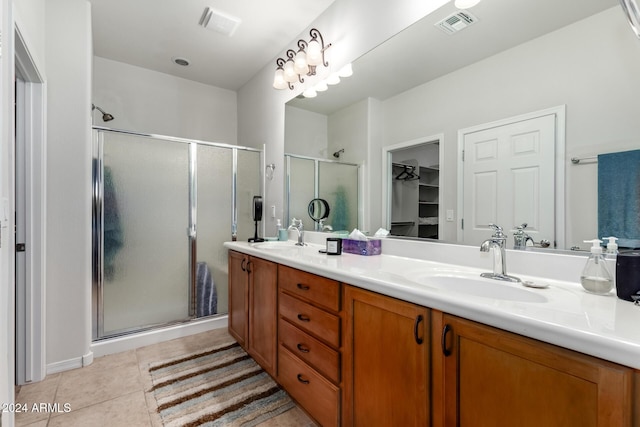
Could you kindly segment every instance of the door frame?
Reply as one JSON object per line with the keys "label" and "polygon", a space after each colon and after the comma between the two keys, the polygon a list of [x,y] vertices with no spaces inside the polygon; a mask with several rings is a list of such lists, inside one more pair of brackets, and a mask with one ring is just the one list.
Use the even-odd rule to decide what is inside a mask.
{"label": "door frame", "polygon": [[462,222],[464,205],[463,201],[464,179],[463,173],[464,167],[463,162],[464,140],[466,135],[480,131],[550,115],[555,115],[556,120],[555,137],[555,184],[554,188],[555,196],[555,212],[554,216],[555,228],[555,248],[565,248],[565,154],[566,104],[519,115],[469,127],[458,130],[457,165],[457,211],[459,215],[456,227],[458,244],[463,241],[463,235]]}
{"label": "door frame", "polygon": [[[46,374],[45,341],[46,223],[46,83],[29,51],[27,44],[18,27],[15,27],[15,71],[16,77],[15,110],[15,141],[13,158],[21,162],[14,164],[13,202],[17,217],[19,208],[24,228],[21,232],[25,240],[13,243],[24,243],[26,248],[24,260],[20,260],[16,253],[15,288],[15,316],[16,321],[15,350],[15,380],[17,384],[26,384],[43,380]],[[23,271],[18,271],[19,266]]]}
{"label": "door frame", "polygon": [[445,142],[444,133],[439,133],[434,135],[418,138],[387,146],[382,147],[382,226],[388,230],[391,231],[392,180],[391,176],[392,166],[392,156],[393,152],[430,143],[440,143],[439,156],[440,178],[439,196],[440,204],[438,208],[438,214],[439,220],[438,231],[439,239],[442,239],[443,231],[444,207],[443,184],[444,172],[446,168],[444,160],[444,144]]}

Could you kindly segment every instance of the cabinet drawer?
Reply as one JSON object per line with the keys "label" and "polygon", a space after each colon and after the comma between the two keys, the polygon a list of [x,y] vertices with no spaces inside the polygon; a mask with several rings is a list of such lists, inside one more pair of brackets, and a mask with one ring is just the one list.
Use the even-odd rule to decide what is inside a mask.
{"label": "cabinet drawer", "polygon": [[339,353],[292,325],[287,320],[279,319],[279,332],[280,344],[285,347],[305,362],[309,364],[326,377],[335,383],[339,383],[340,379],[340,357]]}
{"label": "cabinet drawer", "polygon": [[280,265],[278,272],[279,287],[291,293],[299,296],[336,312],[340,310],[340,286],[339,282],[301,271]]}
{"label": "cabinet drawer", "polygon": [[339,405],[340,393],[339,389],[299,359],[294,356],[284,347],[279,346],[278,378],[280,383],[293,398],[314,418],[324,427],[339,425]]}
{"label": "cabinet drawer", "polygon": [[280,292],[279,308],[280,316],[285,318],[295,325],[324,341],[336,348],[340,348],[340,318],[336,316],[293,297],[287,294]]}

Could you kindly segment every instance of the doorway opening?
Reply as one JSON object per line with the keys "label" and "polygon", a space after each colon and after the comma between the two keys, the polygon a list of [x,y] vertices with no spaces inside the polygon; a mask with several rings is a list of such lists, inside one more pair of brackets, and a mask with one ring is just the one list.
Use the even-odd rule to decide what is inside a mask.
{"label": "doorway opening", "polygon": [[422,138],[383,148],[384,169],[386,200],[383,216],[383,222],[392,236],[400,236],[433,239],[442,239],[443,208],[441,202],[443,198],[441,182],[443,149],[441,149],[442,135],[437,135],[432,137]]}

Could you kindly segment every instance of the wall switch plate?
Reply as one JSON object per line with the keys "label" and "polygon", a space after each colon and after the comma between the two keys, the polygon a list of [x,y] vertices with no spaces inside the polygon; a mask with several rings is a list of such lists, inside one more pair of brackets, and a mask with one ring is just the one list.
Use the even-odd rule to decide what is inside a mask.
{"label": "wall switch plate", "polygon": [[448,222],[454,221],[454,211],[453,209],[450,209],[446,210],[446,221],[450,221]]}

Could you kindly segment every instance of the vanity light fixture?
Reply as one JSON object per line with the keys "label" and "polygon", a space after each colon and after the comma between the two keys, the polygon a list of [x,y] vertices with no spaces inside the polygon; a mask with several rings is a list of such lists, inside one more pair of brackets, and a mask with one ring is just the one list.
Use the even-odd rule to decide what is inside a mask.
{"label": "vanity light fixture", "polygon": [[481,0],[455,0],[455,7],[459,9],[468,9],[478,4]]}
{"label": "vanity light fixture", "polygon": [[331,43],[325,45],[323,37],[319,30],[314,28],[310,30],[311,39],[308,42],[304,40],[298,40],[297,44],[298,48],[297,52],[291,49],[286,51],[286,55],[287,59],[279,58],[276,61],[277,66],[274,77],[273,87],[276,89],[288,89],[293,90],[295,82],[304,83],[304,76],[311,76],[316,75],[316,68],[319,64],[325,67],[329,65],[325,58],[324,53],[331,45]]}

